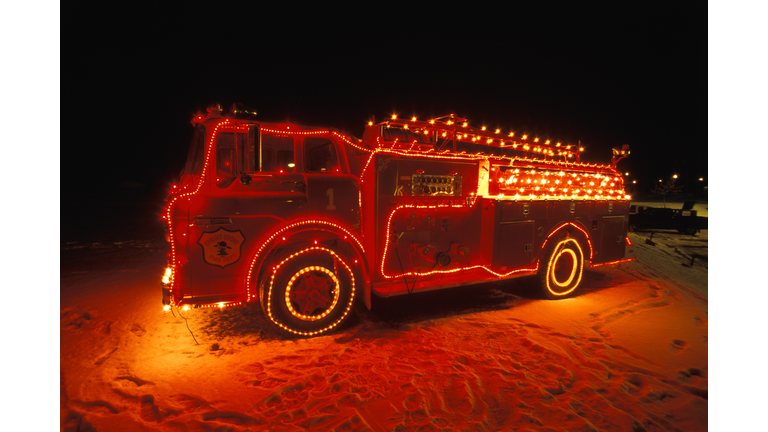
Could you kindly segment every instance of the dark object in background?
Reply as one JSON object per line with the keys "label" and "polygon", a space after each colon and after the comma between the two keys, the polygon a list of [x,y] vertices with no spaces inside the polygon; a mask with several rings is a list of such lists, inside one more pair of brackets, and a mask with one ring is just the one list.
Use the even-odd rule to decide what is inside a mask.
{"label": "dark object in background", "polygon": [[632,205],[630,206],[629,219],[629,231],[634,231],[646,229],[674,229],[684,234],[693,235],[700,231],[699,219],[695,210],[692,210],[693,205],[693,201],[686,201],[684,205],[683,209],[674,209]]}

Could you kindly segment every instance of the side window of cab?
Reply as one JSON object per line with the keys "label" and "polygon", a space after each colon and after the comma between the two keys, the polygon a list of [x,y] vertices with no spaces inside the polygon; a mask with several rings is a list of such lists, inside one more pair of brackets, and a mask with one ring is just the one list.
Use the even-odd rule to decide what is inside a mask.
{"label": "side window of cab", "polygon": [[260,172],[273,172],[286,173],[293,172],[295,168],[294,147],[294,142],[292,136],[282,136],[263,134],[261,137]]}
{"label": "side window of cab", "polygon": [[221,188],[227,187],[239,174],[251,172],[278,173],[289,173],[295,171],[294,138],[290,136],[285,136],[262,134],[257,125],[253,125],[248,128],[248,132],[222,132],[216,135],[216,162],[217,186]]}
{"label": "side window of cab", "polygon": [[338,171],[339,164],[336,150],[334,144],[330,139],[314,137],[304,138],[303,146],[304,150],[303,159],[305,172],[312,173],[317,173],[334,172]]}

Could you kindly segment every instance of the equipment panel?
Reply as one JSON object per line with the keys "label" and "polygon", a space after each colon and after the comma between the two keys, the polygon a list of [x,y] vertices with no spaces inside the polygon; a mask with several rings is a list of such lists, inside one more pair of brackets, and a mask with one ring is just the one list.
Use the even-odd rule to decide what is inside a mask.
{"label": "equipment panel", "polygon": [[462,180],[460,175],[439,175],[413,174],[411,177],[411,192],[412,196],[461,196],[461,192]]}

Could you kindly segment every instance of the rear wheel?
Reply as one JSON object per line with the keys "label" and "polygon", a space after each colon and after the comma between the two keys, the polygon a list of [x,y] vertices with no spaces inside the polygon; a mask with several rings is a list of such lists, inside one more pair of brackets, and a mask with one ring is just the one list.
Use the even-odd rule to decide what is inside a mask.
{"label": "rear wheel", "polygon": [[279,262],[265,282],[262,292],[262,306],[268,319],[283,330],[297,335],[310,336],[319,334],[338,326],[349,316],[355,293],[355,285],[354,274],[351,268],[341,256],[331,249],[319,246],[307,248],[292,254]]}
{"label": "rear wheel", "polygon": [[550,239],[540,262],[538,273],[541,288],[544,296],[549,299],[565,298],[574,294],[579,286],[582,279],[584,263],[584,255],[581,247],[576,239],[567,237],[556,239]]}

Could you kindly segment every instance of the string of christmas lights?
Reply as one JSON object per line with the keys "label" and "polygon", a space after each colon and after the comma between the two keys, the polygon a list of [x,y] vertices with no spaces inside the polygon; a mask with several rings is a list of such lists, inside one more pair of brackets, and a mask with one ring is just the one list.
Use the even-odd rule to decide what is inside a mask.
{"label": "string of christmas lights", "polygon": [[[623,191],[624,179],[611,166],[564,160],[558,161],[534,158],[479,153],[469,154],[465,151],[453,152],[449,150],[438,151],[431,145],[426,148],[417,141],[406,143],[396,139],[387,148],[378,135],[373,149],[341,133],[327,129],[313,131],[291,130],[290,124],[283,128],[261,128],[264,132],[280,135],[309,135],[332,134],[347,144],[369,155],[359,179],[360,184],[371,161],[376,154],[458,161],[473,161],[489,163],[496,175],[491,180],[500,192],[494,198],[526,201],[549,200],[588,200],[603,201],[632,199]],[[445,138],[449,136],[453,139],[551,156],[561,156],[567,159],[584,151],[583,146],[577,149],[578,153],[569,151],[575,146],[547,140],[540,144],[540,139],[535,136],[530,144],[526,133],[518,140],[512,140],[516,133],[510,131],[505,138],[500,138],[502,130],[488,131],[484,125],[479,130],[469,126],[465,119],[460,126],[453,121],[440,118],[422,122],[413,117],[410,124],[393,115],[392,121],[386,122],[386,127],[400,126],[416,133],[436,132]],[[203,168],[190,191],[187,185],[173,185],[163,217],[168,225],[170,244],[170,264],[163,277],[163,283],[169,289],[171,306],[175,305],[176,268],[180,263],[176,242],[179,237],[186,237],[182,224],[174,224],[172,218],[174,206],[199,192],[209,174],[209,167],[217,134],[221,132],[246,132],[254,122],[238,122],[224,118],[215,122],[206,148]],[[347,229],[335,223],[322,220],[309,220],[286,225],[273,233],[261,244],[252,260],[246,280],[246,303],[255,298],[250,289],[253,270],[261,253],[268,244],[284,231],[305,224],[323,224],[340,230],[353,239],[364,254],[362,243]],[[445,273],[481,268],[499,277],[505,277],[515,273],[537,271],[539,267],[515,270],[505,273],[498,273],[484,266],[474,266],[416,274],[412,272],[388,276],[384,271],[384,261],[388,252],[389,242],[385,242],[381,271],[383,277],[388,278]],[[481,189],[478,181],[478,194],[471,193],[473,199],[459,205],[430,204],[426,205],[404,204],[392,210],[387,225],[387,239],[392,218],[396,211],[405,208],[464,207],[475,203]],[[583,232],[588,243],[591,261],[592,247],[588,233],[573,223],[566,223],[556,228],[544,242],[566,225],[572,225]],[[202,307],[225,307],[239,305],[244,302],[222,302]],[[630,261],[631,259],[599,264],[594,266]],[[362,198],[359,192],[358,201],[362,208]]]}
{"label": "string of christmas lights", "polygon": [[[267,314],[270,320],[276,325],[287,331],[298,335],[311,336],[327,331],[335,327],[344,320],[351,309],[354,300],[355,292],[355,286],[354,275],[352,270],[343,258],[330,249],[319,246],[312,246],[290,255],[275,266],[271,276],[267,296]],[[279,272],[280,267],[292,259],[312,251],[324,251],[332,255],[345,269],[348,273],[351,283],[351,293],[350,298],[345,310],[337,320],[325,327],[319,330],[308,332],[297,331],[286,326],[273,317],[271,300],[275,277]],[[302,315],[294,310],[288,297],[289,291],[287,288],[285,302],[291,314],[301,319],[312,317]],[[322,316],[316,319],[322,319],[333,311],[338,301],[339,294],[337,293],[333,306],[323,312]],[[334,279],[337,284],[337,291],[339,291],[338,279],[334,275]],[[292,282],[289,282],[289,288]]]}
{"label": "string of christmas lights", "polygon": [[[469,206],[459,205],[448,205],[442,204],[428,205],[402,204],[393,209],[388,218],[386,226],[387,230],[385,234],[385,244],[383,250],[380,269],[381,275],[387,279],[393,279],[416,276],[423,277],[438,274],[446,274],[477,269],[482,269],[500,278],[505,278],[513,274],[525,272],[536,273],[540,264],[538,259],[535,267],[531,268],[518,269],[503,273],[497,272],[483,265],[475,265],[444,270],[435,270],[427,272],[405,272],[398,274],[387,274],[385,270],[386,259],[389,252],[391,234],[392,230],[392,220],[394,216],[399,210],[406,209],[427,209],[450,208],[463,208],[469,210]],[[570,226],[581,232],[586,240],[588,245],[590,262],[593,258],[593,246],[588,232],[583,228],[577,224],[572,222],[565,222],[554,228],[542,244],[541,250],[545,250],[546,245],[550,238],[560,233],[565,228]]]}
{"label": "string of christmas lights", "polygon": [[[381,123],[387,127],[400,126],[404,129],[417,133],[429,134],[429,132],[437,132],[441,137],[476,143],[484,143],[489,146],[495,145],[501,148],[510,148],[528,152],[537,153],[549,156],[561,156],[567,159],[577,156],[586,149],[582,146],[578,146],[570,144],[563,145],[560,141],[553,144],[551,139],[546,140],[540,145],[540,138],[536,137],[531,141],[537,145],[532,145],[525,142],[529,138],[527,134],[523,134],[519,140],[513,140],[516,132],[510,131],[505,138],[500,138],[496,135],[503,135],[499,127],[492,133],[483,125],[479,130],[470,126],[466,120],[460,126],[450,127],[456,124],[453,120],[443,120],[451,115],[425,121],[419,121],[416,117],[412,117],[410,121],[398,119],[396,114],[392,114],[391,120]],[[368,126],[373,126],[373,122],[369,122]]]}

